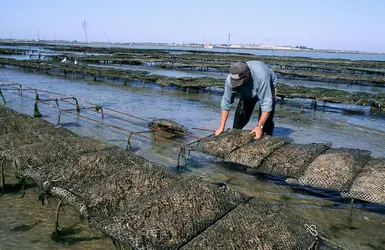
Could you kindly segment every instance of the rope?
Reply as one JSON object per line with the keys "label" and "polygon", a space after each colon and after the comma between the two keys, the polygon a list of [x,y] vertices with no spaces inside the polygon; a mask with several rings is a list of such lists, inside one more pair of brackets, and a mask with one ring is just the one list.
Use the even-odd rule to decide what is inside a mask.
{"label": "rope", "polygon": [[319,235],[318,231],[317,230],[316,225],[312,224],[313,225],[304,224],[305,227],[307,232],[309,232],[311,235],[331,244],[338,249],[347,250],[349,250],[348,249],[330,240],[323,236]]}
{"label": "rope", "polygon": [[305,225],[306,229],[312,236],[317,237],[318,235],[317,228],[316,230],[316,225],[312,224],[314,225],[311,225],[305,224],[304,227]]}
{"label": "rope", "polygon": [[338,249],[346,250],[350,250],[346,248],[326,238],[322,236],[319,236],[320,239],[327,242],[331,244]]}
{"label": "rope", "polygon": [[213,132],[214,134],[215,130],[206,129],[202,128],[191,128],[191,130],[198,130],[208,132]]}

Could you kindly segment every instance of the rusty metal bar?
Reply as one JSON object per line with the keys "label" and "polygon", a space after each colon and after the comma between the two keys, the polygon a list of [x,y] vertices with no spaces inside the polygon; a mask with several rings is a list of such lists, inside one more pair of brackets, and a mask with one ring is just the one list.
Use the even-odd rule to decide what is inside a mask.
{"label": "rusty metal bar", "polygon": [[[78,113],[82,109],[90,110],[90,111],[99,113],[97,107],[102,107],[94,104],[82,98],[78,98],[88,104],[96,105],[93,107],[84,107],[78,104],[76,97],[50,91],[43,90],[32,88],[24,88],[25,91],[30,92],[34,91],[37,95],[37,91],[49,93],[62,96],[67,96],[58,98],[43,94],[39,95],[44,96],[54,99],[52,100],[57,102],[56,103],[58,107],[56,107],[49,105],[48,106],[59,109],[60,111],[58,120],[58,124],[60,124],[60,118],[61,112],[66,112],[71,110],[64,110],[60,109],[57,100],[63,101],[72,105],[75,105],[67,100],[72,99],[76,101],[76,109]],[[122,118],[109,114],[105,114],[102,110],[102,118],[104,118],[104,115],[119,120],[133,124],[137,126],[143,127],[147,128],[147,126]],[[109,108],[102,108],[104,109],[124,115],[137,119],[148,122],[149,120],[138,117],[116,110]],[[165,132],[172,135],[182,135],[194,138],[200,140],[204,139],[187,133],[179,132],[171,133]],[[161,138],[159,138],[154,135],[154,140],[160,140],[167,141],[173,144],[175,143]],[[101,123],[114,128],[119,128],[117,126],[103,122]],[[47,103],[43,103],[51,100],[37,100],[37,101],[47,105]],[[201,129],[197,128],[192,129],[199,130],[213,132],[212,130]],[[154,129],[150,131],[157,131],[166,132],[160,129]],[[80,116],[86,119],[97,121],[88,117]],[[16,83],[12,83],[15,85],[23,86],[22,84]],[[18,88],[13,89],[5,89],[8,90],[21,90]],[[137,132],[130,131],[130,132],[137,133]],[[24,96],[27,98],[29,97]],[[31,99],[33,98],[28,98]],[[130,130],[125,130],[128,131]]]}
{"label": "rusty metal bar", "polygon": [[[135,116],[116,110],[109,108],[103,107],[103,109],[104,109],[124,115],[138,119],[144,121],[149,122],[149,120]],[[176,132],[172,133],[165,131],[159,129],[159,131],[165,132],[174,136],[179,135],[187,136],[190,137],[201,140],[203,138],[189,134],[181,132]],[[72,99],[71,98],[75,99],[76,97],[51,91],[44,90],[38,89],[27,89],[30,90],[35,90],[33,91],[39,90],[39,91],[68,97],[68,99]],[[107,115],[107,116],[123,121],[131,123],[138,126],[147,127],[140,124],[121,118],[111,115]],[[93,105],[98,106],[98,105],[92,103],[82,98],[78,98],[78,99],[83,101],[86,103]],[[104,114],[102,110],[102,118],[104,118]],[[52,98],[54,98],[48,95],[43,95]],[[65,100],[63,97],[63,101]],[[77,104],[77,106],[81,106],[79,105]]]}
{"label": "rusty metal bar", "polygon": [[215,130],[206,129],[202,128],[191,128],[191,130],[196,130],[208,132],[215,132]]}

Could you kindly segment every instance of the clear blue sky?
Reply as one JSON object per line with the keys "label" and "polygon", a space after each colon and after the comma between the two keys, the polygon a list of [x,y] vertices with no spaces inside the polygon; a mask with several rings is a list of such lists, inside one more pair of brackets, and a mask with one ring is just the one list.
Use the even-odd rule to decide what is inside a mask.
{"label": "clear blue sky", "polygon": [[105,33],[112,42],[195,42],[202,43],[202,37],[209,43],[227,43],[228,34],[231,34],[231,43],[246,43],[288,45],[292,46],[301,45],[318,48],[358,50],[376,52],[385,52],[385,0],[263,0],[216,0],[193,0],[189,1],[181,0],[68,0],[63,1],[47,0],[0,0],[0,38],[9,38],[11,33],[12,39],[36,39],[38,28],[40,33],[40,39],[51,40],[55,39],[85,41],[85,35],[80,22],[85,19],[88,23],[88,36],[90,41],[107,41]]}

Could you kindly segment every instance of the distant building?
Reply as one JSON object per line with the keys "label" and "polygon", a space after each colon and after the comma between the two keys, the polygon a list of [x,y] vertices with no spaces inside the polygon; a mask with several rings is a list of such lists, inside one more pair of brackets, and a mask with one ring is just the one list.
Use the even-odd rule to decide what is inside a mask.
{"label": "distant building", "polygon": [[309,50],[313,50],[313,48],[309,48],[305,46],[296,46],[295,48],[299,49],[303,49],[306,50],[304,49]]}

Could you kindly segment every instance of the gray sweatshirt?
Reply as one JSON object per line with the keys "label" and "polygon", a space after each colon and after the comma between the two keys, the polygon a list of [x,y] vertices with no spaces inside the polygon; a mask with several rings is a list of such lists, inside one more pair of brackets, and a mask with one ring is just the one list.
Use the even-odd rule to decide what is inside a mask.
{"label": "gray sweatshirt", "polygon": [[239,93],[241,99],[245,99],[256,98],[260,101],[260,105],[262,112],[271,112],[273,103],[274,89],[278,83],[276,74],[264,63],[260,61],[249,61],[245,63],[247,63],[249,67],[251,74],[251,81],[242,85],[238,87],[233,87],[230,82],[230,74],[226,79],[225,84],[225,88],[221,103],[221,110],[230,110],[231,106],[234,102],[234,97],[235,93]]}

